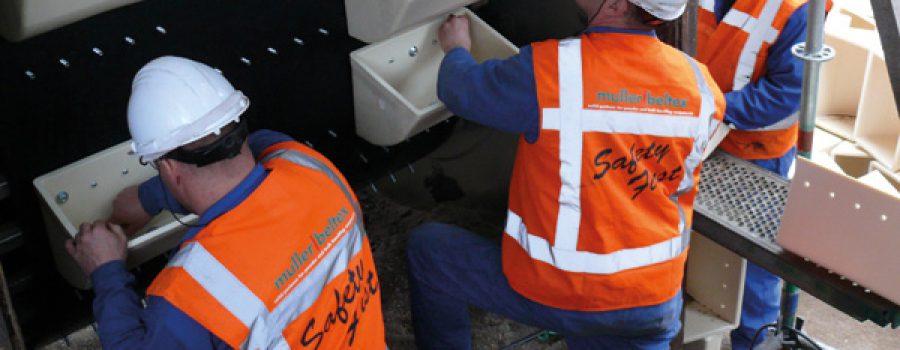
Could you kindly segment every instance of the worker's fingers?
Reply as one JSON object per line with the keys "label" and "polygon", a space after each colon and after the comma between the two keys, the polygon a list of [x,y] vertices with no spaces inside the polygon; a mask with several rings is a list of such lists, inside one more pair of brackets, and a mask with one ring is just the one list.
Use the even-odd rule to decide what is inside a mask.
{"label": "worker's fingers", "polygon": [[91,223],[86,223],[88,222],[84,223],[83,223],[80,225],[78,235],[80,235],[93,229],[93,224]]}
{"label": "worker's fingers", "polygon": [[80,243],[87,234],[93,230],[93,225],[90,223],[84,223],[80,225],[79,230],[74,237],[74,239],[75,243]]}
{"label": "worker's fingers", "polygon": [[74,240],[70,239],[65,242],[65,247],[69,254],[73,257],[75,257],[77,253],[77,251]]}
{"label": "worker's fingers", "polygon": [[110,231],[121,240],[126,240],[126,235],[123,228],[120,225],[108,222],[106,225],[107,229]]}

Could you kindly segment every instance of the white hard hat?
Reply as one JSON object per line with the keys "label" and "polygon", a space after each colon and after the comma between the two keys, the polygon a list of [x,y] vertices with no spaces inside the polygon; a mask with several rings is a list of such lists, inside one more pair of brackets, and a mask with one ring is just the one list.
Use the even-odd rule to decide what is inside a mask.
{"label": "white hard hat", "polygon": [[218,134],[222,127],[238,120],[249,106],[249,99],[231,85],[219,72],[204,64],[180,57],[164,56],[151,61],[139,70],[134,79],[128,107],[128,124],[132,139],[132,150],[145,161],[153,161],[170,151],[211,134]]}
{"label": "white hard hat", "polygon": [[685,10],[688,0],[628,0],[632,3],[640,7],[652,15],[665,21],[670,21],[675,19],[682,15]]}

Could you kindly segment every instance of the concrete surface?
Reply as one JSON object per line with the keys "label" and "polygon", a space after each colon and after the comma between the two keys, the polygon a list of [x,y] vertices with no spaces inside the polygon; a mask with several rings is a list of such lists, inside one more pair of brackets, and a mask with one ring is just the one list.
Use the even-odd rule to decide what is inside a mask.
{"label": "concrete surface", "polygon": [[[440,205],[428,211],[420,210],[401,205],[369,190],[358,192],[363,209],[381,284],[388,345],[394,350],[415,349],[408,306],[407,279],[405,257],[405,247],[409,230],[422,223],[432,220],[452,222],[477,232],[487,233],[496,230],[479,213],[471,209],[471,203],[452,203]],[[806,331],[813,337],[836,349],[859,350],[900,350],[900,330],[883,329],[871,323],[860,323],[805,293],[801,298],[799,316],[806,320]],[[498,349],[537,330],[500,317],[472,309],[474,349]],[[68,336],[71,347],[61,340],[40,348],[48,350],[85,349],[99,349],[99,342],[90,326]],[[545,344],[533,342],[516,349],[566,349],[564,342]],[[726,339],[723,349],[731,349]]]}

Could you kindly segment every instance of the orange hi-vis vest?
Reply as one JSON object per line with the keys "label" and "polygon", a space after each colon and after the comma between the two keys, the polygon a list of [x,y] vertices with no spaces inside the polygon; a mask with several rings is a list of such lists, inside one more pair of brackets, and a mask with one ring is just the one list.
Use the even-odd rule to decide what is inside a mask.
{"label": "orange hi-vis vest", "polygon": [[386,349],[381,306],[381,292],[369,244],[363,228],[361,213],[354,194],[336,168],[320,154],[296,142],[283,142],[270,147],[260,156],[269,173],[264,181],[239,205],[212,221],[193,238],[187,241],[150,286],[147,294],[162,297],[235,349]]}
{"label": "orange hi-vis vest", "polygon": [[651,36],[615,33],[594,33],[571,39],[533,44],[534,67],[541,118],[540,138],[533,144],[520,140],[510,186],[509,209],[503,242],[503,268],[511,287],[526,298],[555,308],[583,311],[607,311],[660,304],[673,298],[680,290],[703,152],[713,131],[721,124],[725,101],[704,67],[691,58]]}
{"label": "orange hi-vis vest", "polygon": [[[700,0],[700,8],[698,12],[697,59],[707,65],[716,82],[724,92],[739,91],[749,84],[757,81],[766,74],[766,63],[769,47],[776,41],[792,14],[807,1],[803,0],[737,0],[723,18],[721,23],[717,23],[715,12],[715,0]],[[732,130],[719,147],[729,153],[745,159],[769,159],[781,157],[787,153],[797,144],[799,129],[799,115],[794,113],[786,116],[780,122],[756,130]]]}

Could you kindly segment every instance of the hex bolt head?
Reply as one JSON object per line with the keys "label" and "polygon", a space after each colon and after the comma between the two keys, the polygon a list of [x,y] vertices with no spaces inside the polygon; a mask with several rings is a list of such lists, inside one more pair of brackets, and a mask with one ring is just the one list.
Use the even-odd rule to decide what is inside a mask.
{"label": "hex bolt head", "polygon": [[63,204],[67,202],[69,198],[69,194],[63,190],[56,195],[56,202],[59,204]]}

